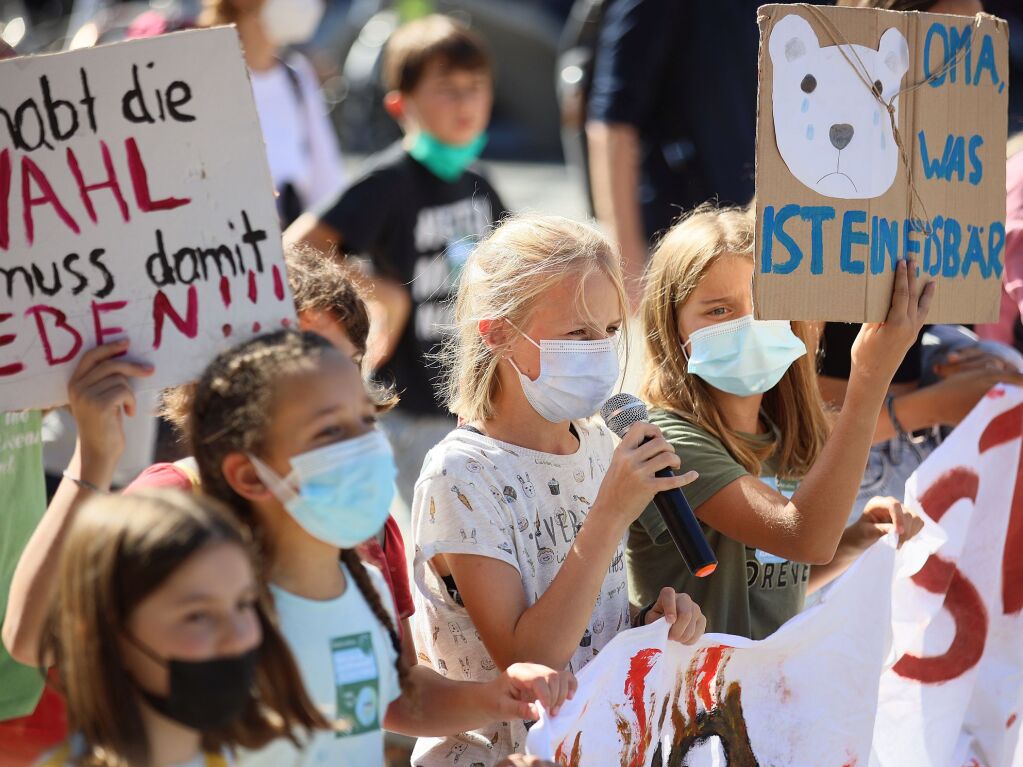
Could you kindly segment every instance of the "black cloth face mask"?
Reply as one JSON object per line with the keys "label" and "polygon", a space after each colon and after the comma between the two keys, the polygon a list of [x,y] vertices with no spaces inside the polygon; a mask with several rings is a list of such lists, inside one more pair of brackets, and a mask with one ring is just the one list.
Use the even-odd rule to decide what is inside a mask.
{"label": "black cloth face mask", "polygon": [[216,657],[201,661],[166,659],[161,657],[135,637],[125,633],[126,638],[141,651],[156,662],[167,668],[169,677],[169,693],[165,697],[145,690],[135,681],[135,687],[150,706],[159,713],[189,728],[203,732],[222,728],[239,717],[252,698],[252,688],[259,651],[258,646],[240,655]]}

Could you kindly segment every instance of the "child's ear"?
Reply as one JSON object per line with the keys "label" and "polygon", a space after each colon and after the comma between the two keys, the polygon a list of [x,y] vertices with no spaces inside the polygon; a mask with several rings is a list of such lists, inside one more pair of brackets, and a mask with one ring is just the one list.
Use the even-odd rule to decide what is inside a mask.
{"label": "child's ear", "polygon": [[405,102],[403,94],[399,91],[393,90],[386,93],[383,100],[384,107],[388,114],[397,122],[402,123],[405,119]]}
{"label": "child's ear", "polygon": [[224,458],[221,469],[225,480],[232,489],[242,497],[249,501],[264,502],[272,499],[273,495],[260,479],[250,459],[242,453],[232,453]]}
{"label": "child's ear", "polygon": [[510,333],[511,329],[508,323],[503,319],[500,318],[496,319],[483,319],[478,321],[478,331],[485,345],[492,351],[505,349],[511,340]]}

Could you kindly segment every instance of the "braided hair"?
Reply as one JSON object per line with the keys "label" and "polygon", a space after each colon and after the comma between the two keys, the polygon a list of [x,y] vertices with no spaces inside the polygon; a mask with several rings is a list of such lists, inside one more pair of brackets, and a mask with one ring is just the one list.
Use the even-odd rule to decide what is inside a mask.
{"label": "braided hair", "polygon": [[402,648],[400,639],[394,624],[380,597],[379,592],[373,583],[361,559],[354,549],[345,549],[340,551],[340,558],[351,575],[362,596],[379,622],[387,631],[396,655],[395,665],[402,688],[406,686],[408,670],[402,659]]}
{"label": "braided hair", "polygon": [[[265,450],[268,427],[276,408],[276,392],[281,382],[293,375],[318,369],[324,355],[338,353],[330,343],[317,333],[292,330],[280,330],[254,338],[218,355],[204,372],[196,385],[188,430],[204,493],[223,502],[251,529],[265,556],[270,544],[261,533],[259,521],[248,500],[239,495],[226,480],[221,469],[225,458],[232,453],[262,454]],[[388,633],[397,654],[396,667],[403,688],[407,677],[407,670],[402,660],[401,645],[393,622],[355,550],[341,550],[340,557],[372,612]]]}

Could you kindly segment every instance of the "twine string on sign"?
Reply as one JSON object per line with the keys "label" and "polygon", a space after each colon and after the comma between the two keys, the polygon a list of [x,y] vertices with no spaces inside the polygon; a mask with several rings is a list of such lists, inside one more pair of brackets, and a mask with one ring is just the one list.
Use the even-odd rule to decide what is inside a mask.
{"label": "twine string on sign", "polygon": [[[931,236],[931,218],[915,182],[912,161],[897,123],[894,102],[899,96],[916,90],[946,75],[972,48],[974,33],[970,35],[966,45],[961,47],[955,55],[947,58],[942,66],[928,77],[899,90],[886,102],[870,80],[868,70],[855,48],[821,9],[816,6],[805,6],[817,20],[846,62],[879,104],[883,107],[888,115],[894,140],[907,173],[907,183],[912,195],[909,207],[908,218],[913,221],[913,198],[918,203],[924,217],[924,235]],[[973,28],[979,29],[981,20],[980,13],[974,17]],[[851,52],[856,61],[857,67],[850,58],[847,51]]]}

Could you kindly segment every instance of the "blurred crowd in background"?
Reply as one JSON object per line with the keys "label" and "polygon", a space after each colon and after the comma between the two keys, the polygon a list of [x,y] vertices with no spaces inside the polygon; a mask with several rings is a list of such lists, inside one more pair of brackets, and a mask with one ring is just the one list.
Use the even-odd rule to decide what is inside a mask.
{"label": "blurred crowd in background", "polygon": [[[590,60],[601,12],[608,0],[322,0],[323,14],[309,40],[282,40],[306,54],[316,71],[332,122],[345,152],[364,154],[383,148],[400,136],[398,126],[383,112],[379,68],[384,43],[401,21],[434,11],[451,15],[475,28],[490,44],[496,62],[495,105],[485,157],[549,163],[579,159],[574,131],[583,115],[576,101],[589,88]],[[21,54],[52,52],[122,40],[158,17],[168,30],[193,25],[201,12],[202,0],[0,0],[0,38]],[[746,0],[687,0],[680,2],[692,22],[681,34],[698,33],[706,49],[719,51],[723,62],[730,57],[730,18],[748,19],[750,11],[763,3]],[[1008,20],[1010,27],[1010,83],[1023,74],[1023,5],[1014,0],[986,0],[985,10]],[[1011,133],[1023,127],[1023,88],[1014,88],[1010,98]],[[681,94],[696,83],[677,83]],[[752,150],[750,146],[749,182],[752,187]],[[730,98],[727,92],[718,93],[720,100]],[[694,82],[703,75],[693,72]]]}

